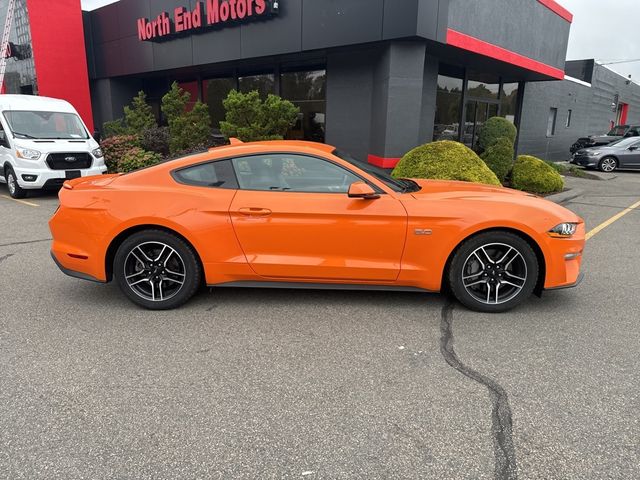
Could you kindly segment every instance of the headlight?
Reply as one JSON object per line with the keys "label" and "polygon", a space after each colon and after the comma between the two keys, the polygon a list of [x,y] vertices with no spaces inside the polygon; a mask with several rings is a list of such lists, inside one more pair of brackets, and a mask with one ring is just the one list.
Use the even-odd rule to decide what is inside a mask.
{"label": "headlight", "polygon": [[101,149],[102,148],[96,148],[91,152],[92,154],[95,158],[99,158],[103,157],[103,153]]}
{"label": "headlight", "polygon": [[17,148],[16,153],[18,158],[26,159],[31,160],[37,160],[40,158],[41,154],[39,151],[31,149],[25,148]]}
{"label": "headlight", "polygon": [[560,238],[566,238],[570,237],[574,235],[577,229],[577,223],[562,223],[551,229],[548,233],[551,237]]}
{"label": "headlight", "polygon": [[598,151],[591,151],[593,152],[588,152],[587,151],[586,156],[591,157],[596,157],[600,155],[602,153]]}

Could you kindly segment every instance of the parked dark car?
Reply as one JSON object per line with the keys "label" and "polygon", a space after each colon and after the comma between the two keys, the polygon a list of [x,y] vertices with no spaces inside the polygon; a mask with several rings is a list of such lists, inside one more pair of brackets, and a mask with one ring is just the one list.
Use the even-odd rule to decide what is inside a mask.
{"label": "parked dark car", "polygon": [[592,135],[580,138],[573,144],[570,150],[571,154],[575,153],[579,150],[584,148],[598,146],[607,145],[623,138],[635,137],[640,136],[640,125],[617,125],[605,135]]}
{"label": "parked dark car", "polygon": [[610,144],[582,149],[578,151],[574,154],[570,163],[589,168],[597,168],[602,171],[607,172],[611,172],[619,168],[624,169],[640,169],[640,138],[629,137],[621,139]]}

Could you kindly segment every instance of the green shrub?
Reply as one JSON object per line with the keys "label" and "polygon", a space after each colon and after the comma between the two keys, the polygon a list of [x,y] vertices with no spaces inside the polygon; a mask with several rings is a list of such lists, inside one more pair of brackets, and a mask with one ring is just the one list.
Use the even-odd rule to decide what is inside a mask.
{"label": "green shrub", "polygon": [[108,168],[108,173],[114,173],[118,171],[118,164],[125,155],[134,148],[140,148],[140,140],[138,136],[134,135],[116,135],[108,138],[102,141],[101,146],[105,158],[105,162]]}
{"label": "green shrub", "polygon": [[296,123],[300,110],[290,102],[270,93],[263,102],[258,91],[252,91],[247,94],[232,90],[223,102],[226,113],[225,120],[220,122],[220,131],[229,138],[234,137],[246,142],[254,141],[282,139],[289,129]]}
{"label": "green shrub", "polygon": [[480,156],[487,165],[496,175],[501,182],[504,182],[512,167],[514,162],[514,147],[512,142],[507,138],[502,137],[484,151],[484,153]]}
{"label": "green shrub", "polygon": [[198,100],[191,110],[187,112],[187,105],[190,100],[190,94],[181,89],[175,81],[169,92],[163,96],[161,109],[166,117],[169,126],[170,138],[169,147],[171,154],[187,150],[193,149],[202,145],[207,145],[211,144],[211,122],[207,106]]}
{"label": "green shrub", "polygon": [[438,141],[420,146],[407,153],[400,161],[393,172],[393,176],[398,177],[452,180],[457,180],[496,185],[500,185],[498,178],[477,155],[477,154],[463,144],[452,141]]}
{"label": "green shrub", "polygon": [[490,117],[479,130],[478,139],[478,145],[482,152],[487,149],[500,138],[508,138],[514,145],[517,134],[517,130],[514,124],[502,117]]}
{"label": "green shrub", "polygon": [[554,168],[543,161],[533,156],[521,155],[517,159],[514,165],[511,178],[512,187],[521,190],[534,193],[543,194],[562,191],[564,187],[564,181],[560,174]]}
{"label": "green shrub", "polygon": [[154,152],[165,156],[169,155],[169,150],[170,136],[168,127],[154,127],[145,130],[142,132],[141,141],[141,147],[145,150]]}
{"label": "green shrub", "polygon": [[124,106],[125,123],[127,128],[127,132],[131,134],[142,135],[143,131],[150,128],[157,127],[157,123],[151,107],[146,101],[146,95],[143,91],[139,91],[137,96],[133,98],[131,106]]}
{"label": "green shrub", "polygon": [[138,147],[134,147],[128,151],[118,163],[118,173],[127,173],[138,169],[155,165],[161,162],[162,156],[153,152],[148,152]]}
{"label": "green shrub", "polygon": [[108,138],[113,136],[126,135],[127,133],[127,128],[124,122],[124,118],[120,118],[115,120],[109,121],[103,123],[103,138]]}

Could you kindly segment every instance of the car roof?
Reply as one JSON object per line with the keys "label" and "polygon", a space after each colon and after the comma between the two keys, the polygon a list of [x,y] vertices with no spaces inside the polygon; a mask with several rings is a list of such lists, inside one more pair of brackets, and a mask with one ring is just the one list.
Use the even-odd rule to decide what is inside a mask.
{"label": "car roof", "polygon": [[0,96],[0,110],[5,111],[17,110],[38,111],[53,111],[67,113],[77,113],[73,106],[68,102],[64,100],[49,97],[30,95],[20,95],[4,94]]}
{"label": "car roof", "polygon": [[284,140],[245,142],[233,139],[231,145],[225,145],[211,148],[206,151],[194,154],[189,156],[173,159],[165,163],[165,165],[170,165],[170,168],[177,168],[191,164],[227,158],[235,156],[244,156],[267,153],[284,152],[298,153],[312,155],[321,155],[331,153],[335,150],[334,146],[315,142],[305,141]]}

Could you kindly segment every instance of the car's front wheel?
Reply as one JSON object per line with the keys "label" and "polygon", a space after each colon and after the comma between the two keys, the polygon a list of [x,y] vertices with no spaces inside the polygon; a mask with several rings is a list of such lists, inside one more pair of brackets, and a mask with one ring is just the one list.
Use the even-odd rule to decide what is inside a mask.
{"label": "car's front wheel", "polygon": [[186,242],[177,236],[161,230],[147,230],[132,234],[122,243],[116,252],[113,269],[115,278],[122,292],[135,303],[145,308],[155,310],[165,310],[179,307],[191,298],[199,288],[202,277],[201,267],[194,251]]}
{"label": "car's front wheel", "polygon": [[15,199],[21,199],[26,197],[27,193],[25,189],[24,189],[18,184],[17,177],[11,166],[7,166],[5,173],[5,177],[7,185],[8,190],[11,197]]}
{"label": "car's front wheel", "polygon": [[600,161],[598,165],[598,169],[602,171],[607,173],[612,172],[616,170],[618,166],[618,162],[616,158],[610,157],[606,157],[601,160]]}
{"label": "car's front wheel", "polygon": [[497,313],[507,311],[517,306],[530,297],[537,283],[539,271],[538,261],[535,253],[527,241],[511,232],[494,231],[477,235],[464,242],[455,253],[448,272],[449,288],[458,301],[470,309],[477,311]]}

